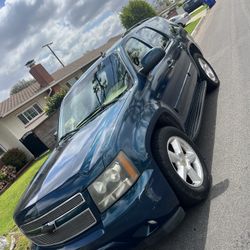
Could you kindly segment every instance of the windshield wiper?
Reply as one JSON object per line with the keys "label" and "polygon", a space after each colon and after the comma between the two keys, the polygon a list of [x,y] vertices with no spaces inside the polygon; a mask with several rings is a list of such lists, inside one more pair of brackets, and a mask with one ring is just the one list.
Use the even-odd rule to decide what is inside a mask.
{"label": "windshield wiper", "polygon": [[104,103],[99,106],[85,118],[77,124],[76,128],[78,128],[78,129],[82,126],[87,122],[90,120],[100,112],[101,112],[106,108],[115,102],[119,99],[119,97],[123,95],[125,91],[110,101],[106,103]]}
{"label": "windshield wiper", "polygon": [[60,136],[59,142],[60,142],[65,139],[70,137],[76,133],[79,129],[80,128],[76,128],[66,133],[61,137]]}

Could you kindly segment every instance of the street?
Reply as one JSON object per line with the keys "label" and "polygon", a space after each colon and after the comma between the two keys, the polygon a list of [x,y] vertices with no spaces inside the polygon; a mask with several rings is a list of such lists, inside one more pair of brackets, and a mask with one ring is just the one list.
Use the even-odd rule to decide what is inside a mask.
{"label": "street", "polygon": [[250,0],[217,0],[217,3],[208,13],[195,39],[203,50],[205,56],[214,67],[221,81],[220,89],[208,95],[205,106],[203,121],[197,143],[205,159],[208,169],[212,176],[212,188],[207,201],[187,211],[185,219],[177,229],[166,237],[160,237],[150,242],[142,242],[136,249],[158,250],[193,249],[197,250],[204,249],[217,249],[221,250],[240,249],[250,249],[250,170],[249,166],[250,160],[250,37]]}

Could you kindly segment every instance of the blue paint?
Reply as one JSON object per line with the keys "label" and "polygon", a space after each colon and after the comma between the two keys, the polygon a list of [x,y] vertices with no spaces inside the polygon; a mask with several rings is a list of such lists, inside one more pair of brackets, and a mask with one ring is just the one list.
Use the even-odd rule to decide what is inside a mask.
{"label": "blue paint", "polygon": [[[178,128],[185,131],[185,125],[198,78],[198,71],[190,54],[190,46],[195,44],[184,32],[180,33],[180,28],[168,23],[165,19],[157,17],[145,22],[130,32],[106,53],[105,59],[101,58],[90,68],[72,88],[68,96],[77,89],[88,75],[102,62],[109,59],[114,53],[118,54],[120,59],[125,66],[132,80],[132,84],[122,96],[87,122],[72,136],[60,142],[35,177],[26,191],[16,210],[14,218],[18,227],[48,212],[77,193],[81,192],[86,202],[81,209],[90,208],[98,222],[85,232],[66,242],[53,247],[36,247],[36,249],[95,249],[105,246],[118,246],[136,243],[142,238],[151,233],[147,220],[156,220],[159,227],[170,218],[180,206],[178,199],[168,182],[155,162],[152,155],[150,141],[158,119],[163,114],[167,115]],[[95,180],[116,157],[122,150],[138,170],[140,176],[134,185],[119,199],[109,208],[101,214],[87,191],[88,186]],[[136,66],[132,64],[124,48],[128,40],[134,37],[138,39],[137,31],[143,27],[150,27],[160,31],[170,42],[162,56],[162,49],[155,52],[145,60],[146,65],[150,65],[150,60],[154,60],[155,66],[147,75],[141,73],[136,70]],[[170,59],[175,61],[174,67],[168,65]],[[150,50],[153,45],[144,41]],[[186,49],[180,49],[179,45],[180,41]],[[73,213],[62,219],[67,220]],[[190,76],[187,81],[186,76],[189,71]],[[157,65],[156,60],[162,60]],[[178,106],[178,112],[173,108]]]}

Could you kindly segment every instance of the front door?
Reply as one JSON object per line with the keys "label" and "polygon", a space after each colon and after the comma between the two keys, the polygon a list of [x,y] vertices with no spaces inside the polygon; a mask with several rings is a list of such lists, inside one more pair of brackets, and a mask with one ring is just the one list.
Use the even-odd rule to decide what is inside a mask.
{"label": "front door", "polygon": [[189,109],[192,101],[193,93],[195,89],[197,81],[197,72],[196,68],[182,44],[177,40],[173,40],[169,46],[166,57],[159,67],[161,67],[161,71],[165,71],[165,81],[166,87],[164,93],[162,97],[162,101],[174,109],[180,117],[185,120],[188,114]]}
{"label": "front door", "polygon": [[28,132],[30,133],[25,134],[20,141],[24,144],[25,147],[33,154],[36,159],[38,157],[49,149],[48,148],[33,132],[32,132]]}

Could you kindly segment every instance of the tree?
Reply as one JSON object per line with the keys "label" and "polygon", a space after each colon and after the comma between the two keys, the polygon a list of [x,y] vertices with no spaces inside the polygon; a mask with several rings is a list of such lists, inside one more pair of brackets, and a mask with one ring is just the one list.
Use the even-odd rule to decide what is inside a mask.
{"label": "tree", "polygon": [[63,99],[67,92],[67,90],[64,89],[60,90],[60,91],[56,93],[52,96],[47,99],[46,108],[45,106],[45,111],[48,116],[52,114],[58,109],[59,109],[60,106]]}
{"label": "tree", "polygon": [[17,93],[31,85],[35,83],[37,81],[33,79],[27,80],[23,80],[25,79],[18,81],[18,83],[17,83],[12,87],[10,91],[10,95],[13,95]]}
{"label": "tree", "polygon": [[143,0],[130,0],[128,4],[122,8],[122,10],[120,14],[120,19],[123,26],[127,29],[131,28],[132,26],[141,21],[147,18],[149,18],[155,16],[156,16],[156,12],[152,6],[150,4]]}

